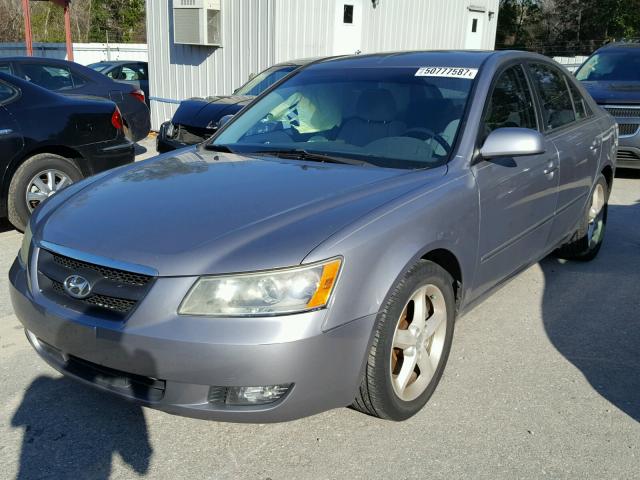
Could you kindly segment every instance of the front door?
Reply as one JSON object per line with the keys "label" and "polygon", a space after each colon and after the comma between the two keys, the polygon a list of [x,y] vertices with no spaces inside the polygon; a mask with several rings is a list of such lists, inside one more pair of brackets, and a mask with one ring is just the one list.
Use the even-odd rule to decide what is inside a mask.
{"label": "front door", "polygon": [[362,47],[362,0],[335,0],[335,22],[333,48],[333,54],[338,55],[351,55],[360,52]]}
{"label": "front door", "polygon": [[[472,167],[480,194],[479,264],[477,270],[476,294],[480,295],[504,279],[509,277],[544,254],[553,220],[558,194],[558,177],[557,173],[558,155],[553,142],[546,140],[544,154],[518,157],[504,157],[487,160],[482,159]],[[528,128],[539,130],[532,92],[522,65],[514,65],[501,72],[489,98],[481,127],[482,140],[493,130],[508,127]]]}
{"label": "front door", "polygon": [[478,50],[483,49],[483,39],[484,29],[485,13],[478,11],[468,10],[467,21],[467,26],[465,36],[465,49],[474,50]]}

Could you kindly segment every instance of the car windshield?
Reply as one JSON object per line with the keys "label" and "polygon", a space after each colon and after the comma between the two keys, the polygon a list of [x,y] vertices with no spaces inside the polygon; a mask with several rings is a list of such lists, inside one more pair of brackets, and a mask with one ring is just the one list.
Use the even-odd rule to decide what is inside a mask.
{"label": "car windshield", "polygon": [[236,95],[257,96],[295,69],[296,67],[290,64],[289,66],[273,67],[262,72],[250,80],[235,92]]}
{"label": "car windshield", "polygon": [[88,67],[98,72],[101,72],[111,66],[109,64],[101,63],[95,63],[93,64],[88,65]]}
{"label": "car windshield", "polygon": [[340,68],[325,65],[305,69],[270,92],[234,120],[215,140],[209,147],[247,153],[302,153],[301,158],[309,158],[311,154],[353,159],[383,167],[396,168],[427,168],[443,164],[450,156],[473,82],[470,78],[416,75],[419,67],[367,68]]}
{"label": "car windshield", "polygon": [[595,54],[584,63],[576,73],[576,79],[583,81],[640,81],[640,48],[630,48],[625,51],[616,50],[612,51],[604,51]]}

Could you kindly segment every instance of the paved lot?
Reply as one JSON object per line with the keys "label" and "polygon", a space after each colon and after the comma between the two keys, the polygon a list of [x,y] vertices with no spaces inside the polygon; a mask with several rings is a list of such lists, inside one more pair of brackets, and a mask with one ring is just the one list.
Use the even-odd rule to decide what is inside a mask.
{"label": "paved lot", "polygon": [[600,256],[590,264],[566,263],[549,258],[525,272],[458,323],[451,358],[441,384],[428,407],[411,420],[398,424],[374,419],[345,408],[290,423],[271,425],[237,425],[190,420],[131,405],[64,379],[38,359],[29,346],[8,302],[6,274],[22,237],[5,225],[0,236],[0,478],[45,478],[239,478],[256,479],[311,478],[429,478],[516,479],[551,478],[638,479],[640,467],[640,174],[629,174],[614,183],[606,242]]}

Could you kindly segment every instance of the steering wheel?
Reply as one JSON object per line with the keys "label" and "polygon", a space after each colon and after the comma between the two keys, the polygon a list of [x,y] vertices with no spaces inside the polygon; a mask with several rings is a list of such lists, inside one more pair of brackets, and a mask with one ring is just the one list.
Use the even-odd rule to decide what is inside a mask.
{"label": "steering wheel", "polygon": [[445,139],[441,135],[437,134],[429,129],[420,127],[415,127],[407,130],[403,132],[401,136],[405,136],[422,140],[426,141],[430,139],[435,139],[444,149],[446,154],[449,155],[451,152],[451,147]]}

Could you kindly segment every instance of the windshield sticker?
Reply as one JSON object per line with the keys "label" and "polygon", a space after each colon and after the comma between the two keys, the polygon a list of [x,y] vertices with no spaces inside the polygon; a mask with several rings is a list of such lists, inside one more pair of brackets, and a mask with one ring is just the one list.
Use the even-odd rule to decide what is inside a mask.
{"label": "windshield sticker", "polygon": [[478,68],[454,67],[446,67],[431,66],[427,67],[423,67],[419,68],[414,76],[429,77],[463,78],[470,79],[474,79],[478,72]]}

